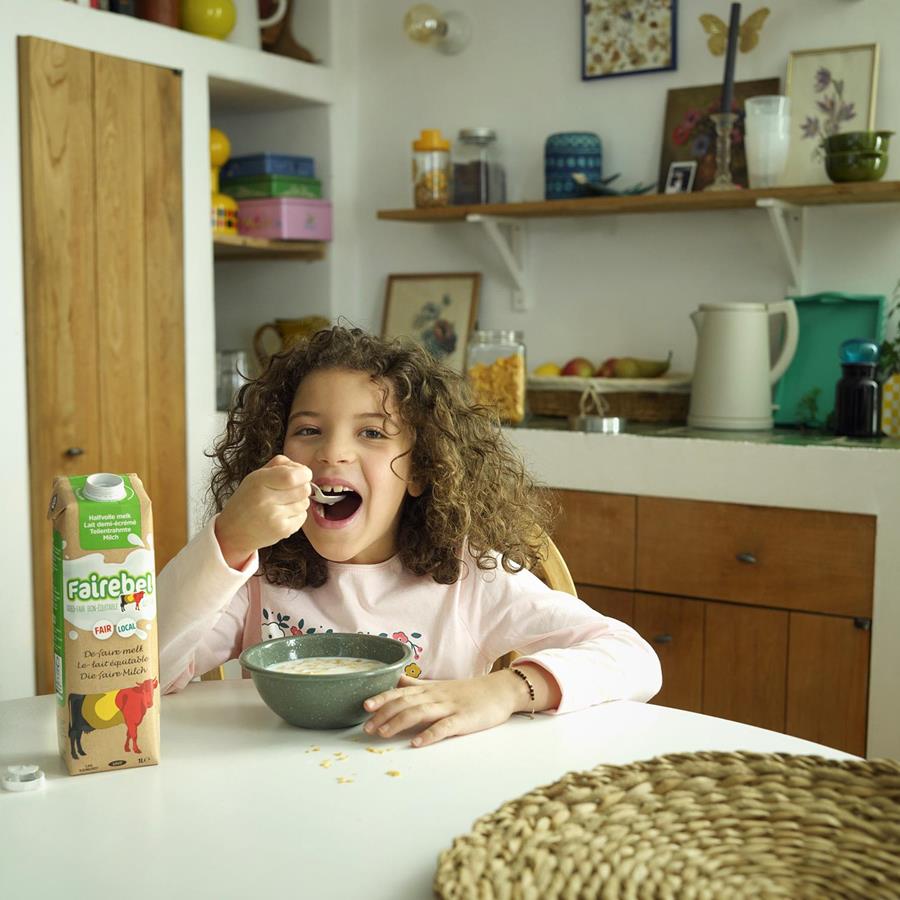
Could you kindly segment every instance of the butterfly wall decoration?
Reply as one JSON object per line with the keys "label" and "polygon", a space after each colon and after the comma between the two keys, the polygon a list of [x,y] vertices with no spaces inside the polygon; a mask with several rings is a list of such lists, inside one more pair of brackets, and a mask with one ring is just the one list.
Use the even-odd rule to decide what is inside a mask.
{"label": "butterfly wall decoration", "polygon": [[[703,14],[698,18],[705,32],[709,35],[707,44],[712,56],[722,56],[725,52],[728,39],[729,24],[714,14]],[[760,31],[770,12],[769,8],[763,7],[750,14],[740,25],[738,46],[741,52],[749,52],[758,45]]]}

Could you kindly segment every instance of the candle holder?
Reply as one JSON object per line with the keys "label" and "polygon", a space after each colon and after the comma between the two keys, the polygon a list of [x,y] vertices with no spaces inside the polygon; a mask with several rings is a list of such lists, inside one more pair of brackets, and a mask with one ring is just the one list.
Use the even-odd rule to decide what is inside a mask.
{"label": "candle holder", "polygon": [[709,115],[716,127],[716,174],[713,182],[703,189],[706,191],[740,190],[741,186],[736,184],[732,181],[731,168],[731,132],[738,118],[737,113],[714,113]]}

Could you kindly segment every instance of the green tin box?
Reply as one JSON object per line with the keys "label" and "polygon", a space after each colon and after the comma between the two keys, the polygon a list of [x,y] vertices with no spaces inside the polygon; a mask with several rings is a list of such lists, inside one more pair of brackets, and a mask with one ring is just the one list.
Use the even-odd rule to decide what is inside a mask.
{"label": "green tin box", "polygon": [[260,199],[275,197],[288,197],[310,199],[321,199],[322,195],[321,181],[317,178],[281,175],[257,175],[222,180],[221,191],[237,200]]}

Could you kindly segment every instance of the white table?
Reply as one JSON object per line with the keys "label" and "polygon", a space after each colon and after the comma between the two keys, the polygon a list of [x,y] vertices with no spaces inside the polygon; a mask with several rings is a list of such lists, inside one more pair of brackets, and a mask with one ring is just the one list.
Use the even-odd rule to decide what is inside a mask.
{"label": "white table", "polygon": [[[285,724],[265,707],[249,680],[193,683],[183,693],[162,699],[162,761],[160,766],[73,777],[66,774],[56,751],[53,696],[0,702],[0,766],[35,761],[47,772],[47,785],[40,793],[0,793],[0,895],[11,900],[34,898],[160,900],[280,897],[310,900],[427,900],[438,855],[480,815],[571,770],[588,769],[599,763],[621,764],[665,753],[705,750],[811,753],[846,759],[847,754],[817,744],[741,724],[657,706],[618,702],[562,716],[515,717],[501,727],[420,749],[409,748],[407,740],[376,740],[357,728],[331,732],[304,731]],[[367,747],[392,748],[388,753],[368,753]]]}

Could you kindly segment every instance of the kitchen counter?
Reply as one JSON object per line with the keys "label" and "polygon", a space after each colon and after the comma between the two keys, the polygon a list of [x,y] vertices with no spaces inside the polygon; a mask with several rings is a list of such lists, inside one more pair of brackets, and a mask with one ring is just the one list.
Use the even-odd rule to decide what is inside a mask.
{"label": "kitchen counter", "polygon": [[[884,436],[873,439],[849,438],[818,430],[780,427],[767,431],[738,431],[695,428],[683,425],[639,423],[627,423],[624,434],[647,437],[687,438],[722,441],[801,446],[829,446],[884,450],[900,450],[900,438]],[[532,416],[522,428],[533,430],[573,431],[566,417]]]}
{"label": "kitchen counter", "polygon": [[[505,429],[509,439],[521,451],[531,471],[544,484],[556,488],[867,514],[877,516],[867,751],[868,755],[900,758],[900,718],[897,714],[896,688],[900,681],[900,655],[895,652],[900,632],[900,456],[890,451],[900,449],[900,441],[888,438],[866,442],[790,430],[758,433],[723,432],[675,427],[652,427],[616,435],[568,431],[565,419],[554,419],[552,428],[521,427]],[[533,420],[530,427],[547,420]]]}

